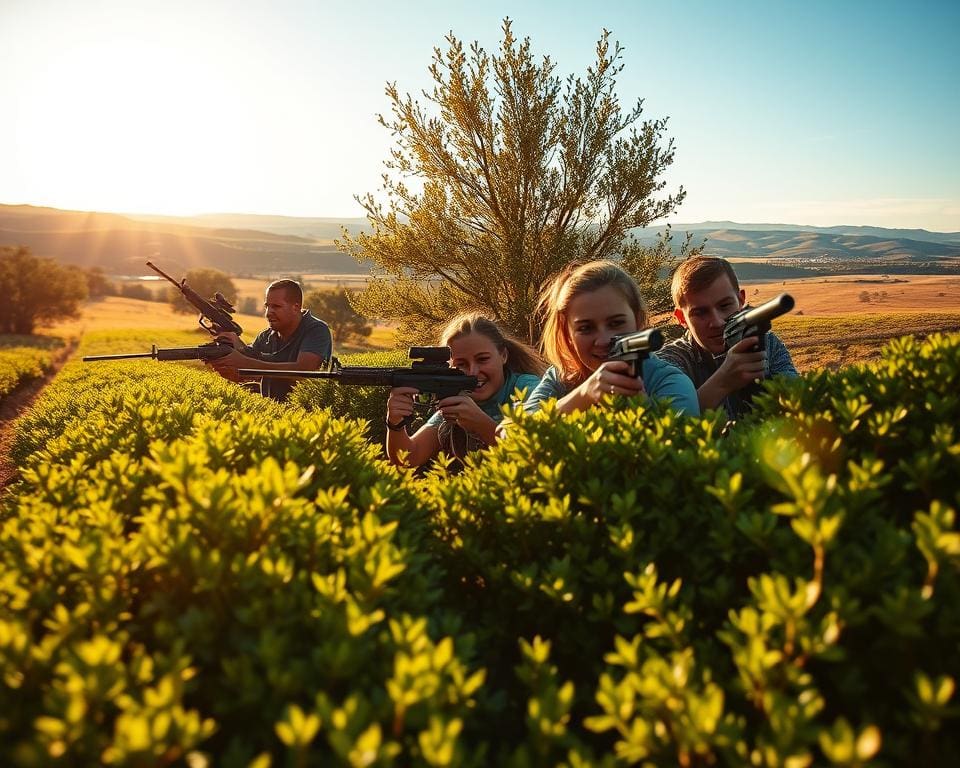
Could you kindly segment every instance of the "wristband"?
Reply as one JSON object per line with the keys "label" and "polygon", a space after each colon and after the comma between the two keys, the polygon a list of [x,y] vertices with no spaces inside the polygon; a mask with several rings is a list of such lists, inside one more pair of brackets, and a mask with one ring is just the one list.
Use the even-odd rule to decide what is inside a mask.
{"label": "wristband", "polygon": [[395,425],[391,424],[388,419],[384,421],[386,426],[390,431],[400,431],[404,425],[404,421],[402,420]]}

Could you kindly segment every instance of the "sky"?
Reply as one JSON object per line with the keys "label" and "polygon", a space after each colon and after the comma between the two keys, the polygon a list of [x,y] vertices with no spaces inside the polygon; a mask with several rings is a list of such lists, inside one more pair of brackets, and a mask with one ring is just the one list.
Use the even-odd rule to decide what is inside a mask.
{"label": "sky", "polygon": [[898,2],[880,0],[584,2],[561,0],[516,2],[281,0],[0,0],[0,203],[46,205],[68,209],[189,215],[218,212],[341,217],[364,215],[354,196],[377,192],[393,140],[376,116],[390,111],[384,88],[388,80],[417,98],[431,84],[428,68],[434,50],[450,32],[493,53],[499,44],[503,18],[510,16],[516,37],[529,37],[535,53],[550,56],[560,76],[585,74],[603,28],[625,48],[616,92],[625,108],[643,98],[645,118],[669,118],[665,135],[675,140],[675,160],[665,178],[670,192],[682,185],[688,195],[671,222],[728,221],[826,226],[844,224],[960,231],[960,7],[958,0]]}

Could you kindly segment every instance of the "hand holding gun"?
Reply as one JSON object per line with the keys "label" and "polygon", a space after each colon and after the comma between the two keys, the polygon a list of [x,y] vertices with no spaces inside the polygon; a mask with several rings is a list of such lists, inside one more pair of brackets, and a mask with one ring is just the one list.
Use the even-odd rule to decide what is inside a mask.
{"label": "hand holding gun", "polygon": [[607,360],[624,360],[630,365],[630,375],[635,378],[640,378],[642,373],[642,363],[649,355],[662,347],[664,341],[662,332],[654,328],[616,336],[611,339],[607,356]]}
{"label": "hand holding gun", "polygon": [[[351,386],[406,387],[416,389],[424,399],[419,404],[432,409],[440,400],[475,389],[478,382],[477,377],[467,375],[448,365],[450,351],[448,347],[411,347],[408,355],[413,361],[411,367],[402,368],[350,366],[341,366],[336,358],[331,359],[330,371],[275,370],[248,368],[239,369],[239,375],[245,377],[304,378],[329,379],[341,384]],[[404,418],[401,427],[413,421],[414,413]]]}
{"label": "hand holding gun", "polygon": [[772,320],[783,315],[792,310],[795,305],[793,297],[785,292],[776,297],[754,308],[745,308],[730,316],[725,322],[723,332],[725,344],[728,350],[745,338],[756,337],[756,350],[765,351],[765,334],[770,331]]}
{"label": "hand holding gun", "polygon": [[211,302],[202,298],[198,293],[188,286],[184,278],[179,282],[158,268],[151,262],[147,260],[146,265],[155,271],[178,288],[186,300],[200,312],[198,319],[199,324],[213,336],[225,332],[232,332],[238,335],[242,334],[242,328],[229,316],[235,312],[234,308],[221,293],[217,292]]}

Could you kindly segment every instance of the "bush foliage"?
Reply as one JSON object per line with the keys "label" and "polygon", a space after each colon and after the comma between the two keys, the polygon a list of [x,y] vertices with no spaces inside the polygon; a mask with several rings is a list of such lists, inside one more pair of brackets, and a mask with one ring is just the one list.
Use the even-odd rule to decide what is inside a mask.
{"label": "bush foliage", "polygon": [[960,756],[954,688],[960,669],[960,536],[957,532],[960,335],[894,342],[877,365],[769,384],[753,417],[725,433],[719,415],[693,419],[619,399],[575,417],[515,414],[509,437],[455,477],[440,466],[421,479],[383,463],[358,422],[259,399],[195,366],[146,364],[69,365],[18,428],[23,478],[0,509],[0,761],[14,765],[512,765],[954,765]]}

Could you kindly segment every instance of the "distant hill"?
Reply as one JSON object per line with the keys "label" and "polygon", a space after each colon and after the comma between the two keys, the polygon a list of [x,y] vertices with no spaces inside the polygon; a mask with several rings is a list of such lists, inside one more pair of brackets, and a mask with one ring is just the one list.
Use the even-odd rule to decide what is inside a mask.
{"label": "distant hill", "polygon": [[[195,267],[213,267],[235,275],[248,274],[264,275],[317,273],[332,274],[364,274],[370,267],[338,251],[327,238],[294,234],[295,226],[283,221],[275,222],[281,231],[253,228],[259,219],[280,219],[284,217],[217,216],[184,218],[166,217],[131,217],[112,213],[79,212],[29,206],[0,205],[0,245],[25,245],[35,254],[84,267],[99,266],[110,275],[138,275],[150,272],[143,264],[150,259],[173,275]],[[322,220],[336,237],[340,234],[339,223],[332,220]],[[312,224],[305,224],[303,230],[316,229]],[[208,226],[199,225],[198,221],[206,221]]]}
{"label": "distant hill", "polygon": [[[37,255],[84,266],[99,266],[110,275],[145,274],[144,262],[151,258],[174,275],[198,266],[214,267],[235,275],[323,274],[365,274],[370,266],[336,250],[332,242],[345,228],[352,234],[371,231],[365,219],[222,214],[182,217],[68,211],[42,207],[0,205],[0,245],[26,245]],[[960,273],[960,232],[941,233],[922,230],[850,226],[818,228],[783,224],[744,224],[729,222],[673,224],[675,247],[679,247],[685,232],[693,232],[695,244],[706,238],[706,253],[741,260],[738,269],[746,279],[777,279],[848,272],[901,273]],[[633,231],[642,242],[652,242],[664,229],[663,225]]]}
{"label": "distant hill", "polygon": [[[860,271],[867,272],[960,272],[960,232],[942,233],[920,230],[888,230],[876,227],[841,226],[824,228],[777,224],[740,224],[729,222],[706,222],[695,224],[676,224],[672,226],[674,247],[678,248],[683,241],[685,232],[692,232],[694,245],[706,240],[705,253],[730,259],[761,260],[770,267],[777,266],[786,270],[809,271],[813,274]],[[666,227],[658,226],[634,231],[634,235],[643,242],[653,242]],[[784,272],[782,277],[801,276]]]}

